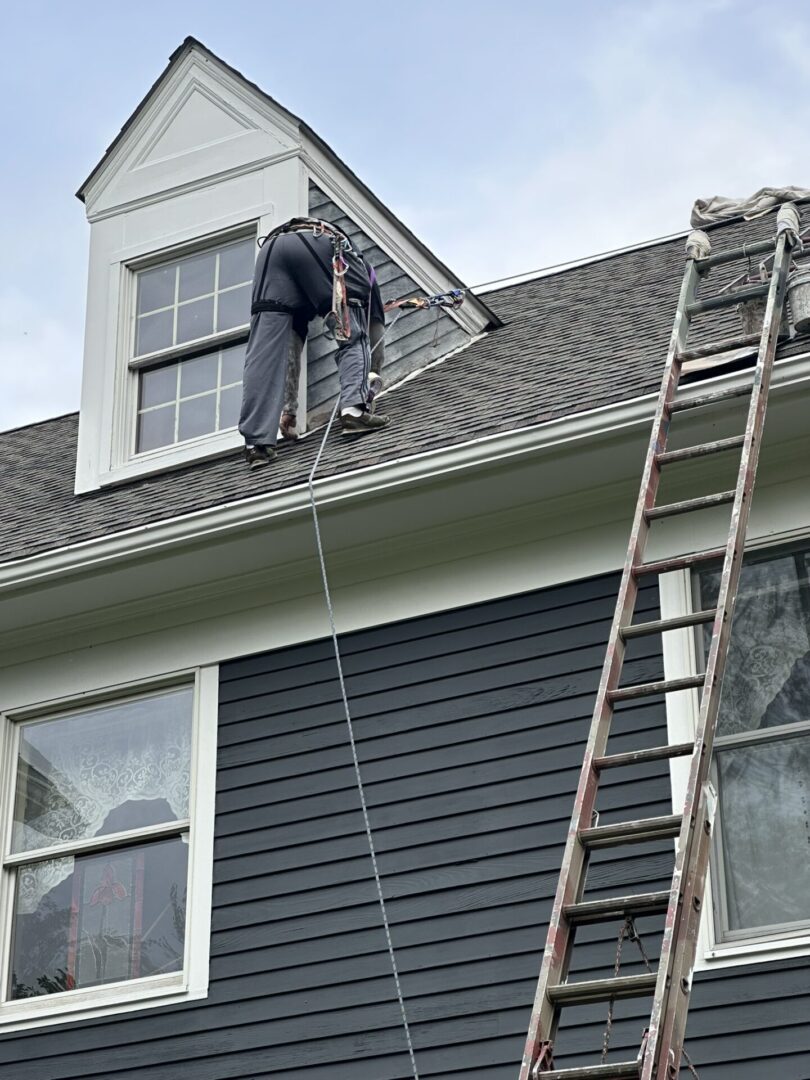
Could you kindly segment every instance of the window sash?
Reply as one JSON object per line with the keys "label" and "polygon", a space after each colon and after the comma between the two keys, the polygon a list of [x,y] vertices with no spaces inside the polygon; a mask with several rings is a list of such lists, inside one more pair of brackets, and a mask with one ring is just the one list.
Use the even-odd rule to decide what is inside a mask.
{"label": "window sash", "polygon": [[[718,812],[715,817],[710,855],[710,869],[712,880],[712,899],[715,942],[719,947],[737,945],[743,942],[755,941],[759,943],[774,942],[804,934],[810,929],[810,918],[797,921],[768,924],[738,929],[731,929],[728,901],[728,889],[723,857],[724,851],[722,813]],[[712,781],[718,791],[718,771],[716,757],[712,764]],[[743,739],[743,745],[751,745],[763,741],[785,741],[778,736],[765,740]],[[800,736],[810,731],[810,724],[800,726],[802,730],[793,732],[790,737]],[[726,737],[724,745],[735,745],[737,736]]]}
{"label": "window sash", "polygon": [[81,840],[71,841],[45,848],[5,855],[2,865],[8,869],[39,862],[96,853],[133,845],[139,842],[171,837],[190,833],[191,820],[187,818],[157,825]]}
{"label": "window sash", "polygon": [[[198,243],[181,251],[176,251],[163,258],[146,260],[130,265],[132,277],[131,302],[131,322],[128,352],[128,365],[132,369],[170,359],[176,359],[196,350],[206,349],[215,342],[220,345],[231,337],[247,336],[250,318],[243,324],[186,341],[180,342],[149,353],[136,353],[139,315],[137,308],[140,275],[148,271],[171,266],[175,267],[174,295],[172,303],[143,314],[151,315],[172,310],[172,340],[176,339],[178,312],[181,307],[199,300],[213,298],[213,328],[217,325],[219,297],[249,284],[248,280],[220,289],[220,252],[231,245],[248,240],[255,241],[255,228],[247,232],[244,227],[234,234],[215,238],[209,237],[205,243]],[[189,257],[208,254],[216,254],[214,290],[182,301],[179,297],[180,277],[177,266]]]}
{"label": "window sash", "polygon": [[129,369],[134,372],[152,368],[167,362],[189,359],[247,341],[249,332],[249,322],[237,327],[162,350],[153,353],[130,357],[128,364]]}

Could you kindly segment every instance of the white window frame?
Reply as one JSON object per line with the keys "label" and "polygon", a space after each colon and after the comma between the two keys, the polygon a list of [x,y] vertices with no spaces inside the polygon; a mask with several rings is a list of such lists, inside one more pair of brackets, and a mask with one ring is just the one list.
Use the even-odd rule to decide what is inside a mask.
{"label": "white window frame", "polygon": [[120,467],[130,464],[154,471],[162,465],[169,467],[184,461],[226,452],[241,444],[241,438],[235,428],[210,433],[142,452],[136,452],[140,375],[143,370],[165,362],[181,360],[229,346],[247,339],[247,326],[217,333],[143,356],[135,356],[137,286],[139,273],[244,239],[257,240],[259,222],[253,221],[140,256],[123,263],[119,310],[119,370],[122,374],[123,384],[114,430],[113,455],[114,467]]}
{"label": "white window frame", "polygon": [[[186,685],[194,685],[191,775],[187,919],[183,971],[19,1000],[0,1001],[0,1034],[110,1015],[204,998],[208,991],[213,870],[214,813],[219,666],[210,665],[101,692],[57,700],[0,713],[0,835],[5,851],[9,851],[20,722],[86,707]],[[14,870],[3,867],[0,871],[0,983],[6,995],[10,975],[14,890]]]}
{"label": "white window frame", "polygon": [[[714,916],[719,878],[713,853],[707,875],[696,960],[696,970],[714,970],[719,968],[782,960],[810,955],[810,928],[787,931],[781,936],[764,939],[761,933],[746,938],[741,934],[730,940],[718,940]],[[701,670],[694,628],[685,628],[663,634],[664,678],[669,679],[697,674]],[[699,713],[699,690],[689,690],[667,695],[666,703],[668,738],[670,743],[688,742],[694,739]],[[687,568],[660,576],[659,583],[661,619],[666,619],[690,613],[694,610],[692,575]],[[684,802],[691,758],[672,759],[670,766],[673,811],[680,814]],[[781,542],[770,537],[767,543],[747,544],[746,550],[778,549],[783,543],[810,538],[792,533]]]}

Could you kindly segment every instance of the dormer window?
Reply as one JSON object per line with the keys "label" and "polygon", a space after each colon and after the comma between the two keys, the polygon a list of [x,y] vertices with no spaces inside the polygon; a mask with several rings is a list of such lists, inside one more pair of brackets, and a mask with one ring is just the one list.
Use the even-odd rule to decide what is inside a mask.
{"label": "dormer window", "polygon": [[256,238],[247,236],[135,270],[135,296],[130,367],[138,373],[137,414],[134,451],[138,455],[236,427],[238,420],[245,349],[249,327],[251,288]]}

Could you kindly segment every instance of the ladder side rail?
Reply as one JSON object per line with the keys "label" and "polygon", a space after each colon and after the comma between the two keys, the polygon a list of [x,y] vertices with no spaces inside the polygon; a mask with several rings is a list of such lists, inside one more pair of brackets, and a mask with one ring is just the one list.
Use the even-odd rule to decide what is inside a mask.
{"label": "ladder side rail", "polygon": [[670,901],[660,953],[658,978],[641,1080],[664,1079],[671,1049],[680,1059],[681,1047],[670,1042],[677,1012],[685,1023],[688,995],[676,993],[671,977],[676,946],[688,950],[690,971],[694,961],[698,940],[681,939],[680,925],[683,914],[680,904],[687,870],[694,871],[695,823],[700,793],[708,778],[733,614],[741,569],[752,495],[758,462],[770,383],[791,257],[786,234],[779,237],[761,337],[758,362],[755,370],[735,498],[721,579],[697,727],[670,895]]}
{"label": "ladder side rail", "polygon": [[531,1080],[532,1070],[543,1043],[554,1038],[558,1011],[547,995],[549,986],[561,983],[566,976],[572,942],[572,929],[564,915],[564,908],[581,900],[588,856],[578,837],[580,830],[590,826],[596,798],[598,774],[593,765],[594,759],[604,756],[612,715],[609,692],[619,684],[625,650],[620,628],[631,622],[639,585],[633,569],[642,561],[650,526],[645,513],[653,507],[660,477],[656,456],[665,450],[670,418],[670,406],[677,388],[680,370],[679,354],[685,346],[689,325],[687,306],[694,301],[700,279],[695,259],[689,257],[685,269],[652,428],[614,617],[610,632],[591,725],[566,843],[558,886],[549,924],[547,939],[518,1080]]}
{"label": "ladder side rail", "polygon": [[[679,1077],[680,1067],[673,1069],[675,1061],[680,1064],[686,1029],[696,954],[700,931],[703,899],[709,864],[717,797],[711,782],[707,781],[703,786],[699,800],[694,835],[696,858],[691,868],[687,868],[679,915],[681,922],[679,929],[680,948],[676,949],[670,979],[670,1008],[664,1022],[662,1044],[667,1044],[662,1057],[675,1080]],[[660,1064],[657,1076],[661,1080],[670,1080],[670,1075]]]}

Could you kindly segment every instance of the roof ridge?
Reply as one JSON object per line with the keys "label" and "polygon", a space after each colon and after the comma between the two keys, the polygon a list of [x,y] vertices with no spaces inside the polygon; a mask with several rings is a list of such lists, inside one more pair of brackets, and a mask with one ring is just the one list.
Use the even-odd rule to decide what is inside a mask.
{"label": "roof ridge", "polygon": [[71,410],[71,411],[24,424],[19,424],[13,427],[6,429],[0,429],[0,439],[7,435],[52,423],[62,419],[66,419],[74,416],[78,418],[79,414],[79,410]]}

